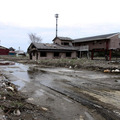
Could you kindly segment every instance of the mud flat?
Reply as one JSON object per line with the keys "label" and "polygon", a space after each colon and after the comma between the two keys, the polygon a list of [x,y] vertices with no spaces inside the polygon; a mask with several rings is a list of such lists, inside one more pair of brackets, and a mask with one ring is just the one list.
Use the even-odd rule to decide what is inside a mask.
{"label": "mud flat", "polygon": [[53,67],[62,67],[67,68],[78,69],[80,68],[81,70],[81,68],[89,70],[102,71],[107,70],[105,69],[112,70],[119,69],[120,71],[120,58],[112,58],[112,60],[110,61],[105,61],[105,59],[103,58],[94,57],[96,58],[93,60],[85,58],[71,59],[46,59],[36,60],[38,61],[34,60],[30,60],[29,57],[18,57],[12,56],[14,57],[8,56],[0,56],[0,59],[3,60],[3,59],[9,61],[26,64],[32,64],[39,65],[43,67],[49,66],[51,67],[55,66]]}
{"label": "mud flat", "polygon": [[27,102],[28,98],[28,97],[24,95],[26,94],[22,94],[19,90],[18,92],[17,86],[9,81],[9,79],[6,79],[5,75],[0,72],[0,120],[56,120],[54,116],[53,115],[53,114],[49,108],[49,110],[46,108],[42,106],[37,105]]}
{"label": "mud flat", "polygon": [[[120,97],[120,75],[119,73],[115,74],[93,71],[82,69],[77,69],[57,67],[51,66],[53,67],[41,67],[41,65],[37,64],[25,64],[15,63],[17,64],[13,65],[0,66],[1,71],[8,80],[13,83],[18,87],[19,92],[25,96],[25,99],[23,96],[23,100],[22,102],[30,105],[28,108],[30,107],[33,112],[29,113],[29,115],[34,116],[34,111],[38,117],[39,115],[38,120],[44,119],[61,120],[114,120],[119,120],[120,118],[120,101],[119,103]],[[13,111],[9,113],[13,115],[14,111]],[[22,112],[20,108],[21,114]],[[26,113],[26,115],[24,117],[28,115]],[[34,110],[35,108],[36,112]],[[23,108],[25,107],[24,105]],[[32,118],[35,119],[37,118]]]}

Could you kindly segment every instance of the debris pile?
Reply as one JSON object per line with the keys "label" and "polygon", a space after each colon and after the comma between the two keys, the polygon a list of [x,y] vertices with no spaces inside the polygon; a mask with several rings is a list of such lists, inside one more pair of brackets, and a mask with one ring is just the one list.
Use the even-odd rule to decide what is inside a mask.
{"label": "debris pile", "polygon": [[4,75],[2,74],[0,74],[0,112],[1,110],[0,115],[0,119],[3,120],[19,120],[17,119],[22,120],[41,120],[39,119],[46,120],[54,120],[54,117],[49,109],[45,107],[37,106],[33,104],[27,102],[27,97],[18,91],[15,85],[10,82],[9,80],[5,79]]}
{"label": "debris pile", "polygon": [[115,69],[109,70],[111,69],[106,69],[105,68],[104,73],[120,73],[120,70],[119,69]]}
{"label": "debris pile", "polygon": [[15,63],[14,62],[6,61],[0,61],[0,65],[14,65]]}

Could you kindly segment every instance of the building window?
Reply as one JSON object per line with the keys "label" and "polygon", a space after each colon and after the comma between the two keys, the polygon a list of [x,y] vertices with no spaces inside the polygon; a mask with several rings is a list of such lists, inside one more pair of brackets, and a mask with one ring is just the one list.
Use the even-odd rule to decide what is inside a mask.
{"label": "building window", "polygon": [[60,44],[65,45],[69,45],[69,43],[67,42],[63,42]]}
{"label": "building window", "polygon": [[71,52],[67,52],[66,55],[66,57],[71,57]]}
{"label": "building window", "polygon": [[54,57],[59,57],[59,52],[54,52]]}
{"label": "building window", "polygon": [[41,52],[40,55],[42,57],[46,57],[47,56],[46,52]]}

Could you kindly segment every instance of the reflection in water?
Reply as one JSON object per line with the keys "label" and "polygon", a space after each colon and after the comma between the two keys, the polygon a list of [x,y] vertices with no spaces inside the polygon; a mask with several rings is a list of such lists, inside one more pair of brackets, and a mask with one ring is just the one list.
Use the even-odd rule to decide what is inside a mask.
{"label": "reflection in water", "polygon": [[[33,65],[25,65],[17,63],[15,65],[1,66],[0,67],[1,68],[8,72],[9,76],[11,73],[11,75],[16,76],[16,80],[12,81],[15,84],[21,87],[20,88],[20,89],[24,87],[26,83],[32,82],[31,83],[35,86],[36,86],[40,84],[44,84],[42,85],[53,87],[54,85],[56,86],[62,82],[64,82],[65,83],[66,81],[73,82],[76,84],[80,83],[81,85],[86,79],[90,78],[89,79],[108,78],[108,76],[106,75],[95,73],[93,75],[92,71],[90,74],[90,70],[88,73],[88,71],[86,72],[82,70],[83,71],[76,71],[71,69],[61,68],[41,68],[37,66]],[[89,83],[88,81],[87,83]]]}
{"label": "reflection in water", "polygon": [[35,79],[37,75],[41,75],[46,73],[46,72],[38,69],[34,67],[29,67],[29,69],[27,71],[28,75],[30,79]]}

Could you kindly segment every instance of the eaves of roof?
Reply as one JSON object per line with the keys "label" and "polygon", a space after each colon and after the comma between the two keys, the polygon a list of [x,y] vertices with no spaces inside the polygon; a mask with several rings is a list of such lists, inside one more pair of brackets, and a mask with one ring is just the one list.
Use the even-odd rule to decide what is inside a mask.
{"label": "eaves of roof", "polygon": [[109,39],[114,36],[120,34],[118,33],[111,33],[113,34],[108,34],[95,36],[82,38],[76,39],[74,39],[73,43],[82,42],[92,41],[99,40],[105,40]]}
{"label": "eaves of roof", "polygon": [[7,49],[10,50],[8,48],[1,46],[0,45],[0,49]]}
{"label": "eaves of roof", "polygon": [[86,40],[82,39],[78,39],[77,41],[77,39],[72,42],[72,43],[83,42],[93,41],[98,40],[106,40],[110,38],[98,38],[96,39],[84,39]]}
{"label": "eaves of roof", "polygon": [[51,52],[68,52],[73,51],[77,51],[77,49],[72,50],[74,49],[38,49],[38,51],[42,51]]}
{"label": "eaves of roof", "polygon": [[51,44],[37,43],[38,44],[34,43],[32,44],[37,48],[32,48],[35,50],[69,50],[73,51],[77,50],[75,47],[71,46],[63,46],[56,44]]}
{"label": "eaves of roof", "polygon": [[53,41],[58,38],[58,39],[68,41],[75,41],[69,37],[55,37],[53,40]]}

